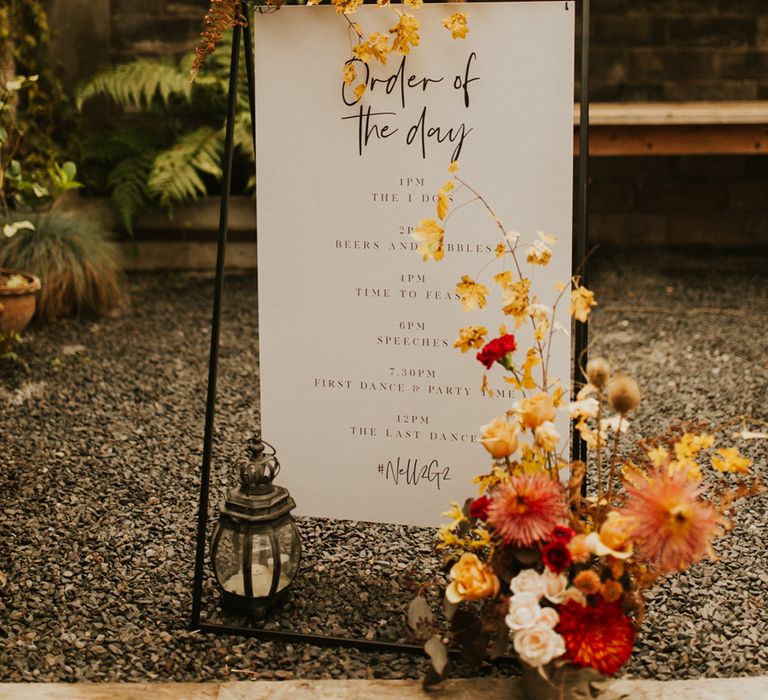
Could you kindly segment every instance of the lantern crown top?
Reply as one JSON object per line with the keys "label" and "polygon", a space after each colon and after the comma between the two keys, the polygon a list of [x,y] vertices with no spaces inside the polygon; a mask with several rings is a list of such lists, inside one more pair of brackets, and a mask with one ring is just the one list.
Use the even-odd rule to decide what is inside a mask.
{"label": "lantern crown top", "polygon": [[226,497],[220,504],[220,511],[237,520],[253,523],[274,521],[285,516],[295,507],[295,503],[286,489],[273,483],[280,470],[280,464],[276,456],[275,447],[261,439],[261,433],[257,432],[253,437],[249,439],[244,452],[235,464],[239,468],[240,482],[237,486],[229,490]]}
{"label": "lantern crown top", "polygon": [[272,482],[281,469],[274,447],[262,440],[261,433],[258,432],[249,440],[245,455],[239,462],[239,467],[242,492],[247,495],[256,495],[268,493],[273,489]]}

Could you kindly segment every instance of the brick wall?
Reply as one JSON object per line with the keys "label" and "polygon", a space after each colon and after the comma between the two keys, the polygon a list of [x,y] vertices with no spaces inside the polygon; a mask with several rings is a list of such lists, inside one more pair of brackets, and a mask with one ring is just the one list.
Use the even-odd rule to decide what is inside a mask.
{"label": "brick wall", "polygon": [[[596,101],[658,101],[768,99],[768,0],[592,0],[591,100]],[[738,245],[768,245],[768,158],[761,156],[744,157],[596,158],[592,161],[591,230],[593,240],[609,242]],[[89,53],[94,45],[82,32],[98,31],[104,56],[120,62],[140,55],[177,54],[191,49],[197,41],[208,0],[60,0],[48,0],[53,8],[59,7],[54,32],[66,38],[68,21],[80,25],[80,41],[65,40],[59,54],[76,66],[92,66],[94,59],[77,62],[77,51]],[[74,2],[79,3],[100,21],[96,22],[71,11]]]}
{"label": "brick wall", "polygon": [[654,245],[700,245],[716,247],[768,246],[768,156],[687,156],[674,157],[594,158],[591,163],[590,215],[590,239],[597,243],[649,244]]}
{"label": "brick wall", "polygon": [[591,91],[593,99],[605,101],[658,101],[768,99],[768,2],[764,0],[592,0],[592,63]]}
{"label": "brick wall", "polygon": [[202,20],[209,4],[207,0],[154,0],[150,3],[143,0],[111,0],[111,55],[114,62],[123,61],[141,55],[168,55],[181,54],[194,48],[202,28]]}

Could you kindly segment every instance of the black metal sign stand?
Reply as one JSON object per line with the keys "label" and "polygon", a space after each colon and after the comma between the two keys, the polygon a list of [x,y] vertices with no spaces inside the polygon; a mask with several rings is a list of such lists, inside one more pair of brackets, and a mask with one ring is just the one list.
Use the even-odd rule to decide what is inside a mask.
{"label": "black metal sign stand", "polygon": [[[201,620],[203,587],[210,490],[211,466],[217,386],[218,360],[228,219],[233,153],[233,138],[240,53],[242,44],[244,48],[250,110],[254,129],[254,152],[255,148],[255,104],[254,57],[250,23],[233,29],[223,168],[222,188],[211,334],[204,444],[199,497],[195,561],[190,629],[221,634],[230,634],[322,646],[354,647],[362,650],[407,653],[424,653],[421,645],[343,637],[308,634],[285,630],[269,630],[257,627],[246,627],[206,622]],[[587,203],[589,146],[588,139],[589,117],[589,42],[590,0],[582,0],[582,14],[580,27],[581,45],[581,82],[579,135],[580,143],[576,229],[573,248],[573,269],[579,271],[585,258],[587,247]],[[575,324],[574,380],[580,375],[579,364],[586,362],[587,336],[587,324]],[[576,432],[573,439],[574,458],[583,458],[584,446]],[[247,0],[242,0],[243,12],[246,18],[250,17]],[[586,279],[586,269],[581,269],[582,280]]]}

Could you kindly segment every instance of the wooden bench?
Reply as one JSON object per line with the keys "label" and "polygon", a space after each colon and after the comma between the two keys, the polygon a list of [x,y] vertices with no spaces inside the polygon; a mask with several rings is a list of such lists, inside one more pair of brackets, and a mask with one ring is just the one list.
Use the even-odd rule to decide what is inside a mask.
{"label": "wooden bench", "polygon": [[[698,155],[749,154],[768,154],[768,101],[713,102],[653,103],[591,103],[590,108],[590,154],[597,156]],[[574,119],[578,136],[579,109],[577,104],[574,111]],[[577,136],[574,140],[574,152],[578,154],[579,144]]]}

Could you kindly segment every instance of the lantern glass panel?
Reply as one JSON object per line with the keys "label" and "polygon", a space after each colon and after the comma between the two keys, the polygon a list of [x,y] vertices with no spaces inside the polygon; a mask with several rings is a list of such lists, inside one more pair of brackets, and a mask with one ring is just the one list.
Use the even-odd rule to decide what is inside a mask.
{"label": "lantern glass panel", "polygon": [[300,560],[301,549],[299,536],[294,522],[292,520],[279,527],[276,531],[276,537],[280,554],[281,569],[277,589],[279,591],[287,587],[296,575]]}
{"label": "lantern glass panel", "polygon": [[271,541],[269,533],[265,533],[253,532],[252,539],[251,576],[253,597],[263,597],[269,595],[271,590],[274,566],[273,567],[272,548]]}
{"label": "lantern glass panel", "polygon": [[226,528],[222,528],[215,554],[214,568],[220,584],[225,591],[240,595],[244,594],[242,535],[236,531]]}

